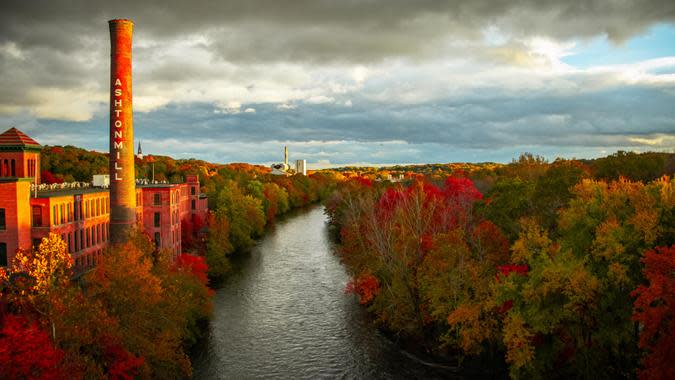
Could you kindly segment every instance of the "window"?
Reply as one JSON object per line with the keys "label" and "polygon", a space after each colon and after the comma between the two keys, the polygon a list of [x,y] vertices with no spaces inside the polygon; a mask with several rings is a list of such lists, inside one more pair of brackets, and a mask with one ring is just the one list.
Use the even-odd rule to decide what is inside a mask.
{"label": "window", "polygon": [[7,247],[6,243],[2,242],[4,243],[0,243],[0,266],[2,266],[6,267],[8,263],[7,254]]}
{"label": "window", "polygon": [[160,234],[159,232],[155,232],[154,237],[155,245],[157,249],[159,249],[161,241],[160,240]]}
{"label": "window", "polygon": [[196,200],[192,199],[194,200],[191,200],[191,208],[192,210],[196,210]]}
{"label": "window", "polygon": [[78,236],[79,234],[76,230],[73,235],[74,235],[74,250],[75,252],[79,251],[78,240]]}
{"label": "window", "polygon": [[11,175],[12,177],[16,177],[16,164],[15,159],[12,159],[11,162]]}
{"label": "window", "polygon": [[154,226],[156,227],[160,227],[161,217],[161,216],[159,212],[155,212],[154,215]]}
{"label": "window", "polygon": [[61,224],[64,224],[66,220],[65,219],[64,205],[62,203],[59,208],[60,208],[60,220]]}
{"label": "window", "polygon": [[58,207],[55,205],[54,204],[52,212],[53,216],[53,224],[55,225],[59,224],[58,221],[58,215],[57,210],[58,212]]}
{"label": "window", "polygon": [[90,247],[91,246],[90,241],[90,231],[88,227],[86,230],[86,247]]}
{"label": "window", "polygon": [[71,235],[69,232],[67,235],[67,238],[68,252],[73,252],[72,246]]}
{"label": "window", "polygon": [[32,243],[33,247],[37,249],[41,243],[41,239],[37,238],[34,238],[32,241]]}
{"label": "window", "polygon": [[6,221],[5,210],[4,208],[0,208],[0,230],[5,230],[6,228]]}
{"label": "window", "polygon": [[32,215],[33,227],[42,227],[42,207],[38,206],[33,206],[32,209]]}
{"label": "window", "polygon": [[192,186],[191,189],[191,195],[195,195],[196,193],[196,187]]}
{"label": "window", "polygon": [[155,193],[153,197],[154,203],[154,205],[161,205],[161,195],[159,193]]}

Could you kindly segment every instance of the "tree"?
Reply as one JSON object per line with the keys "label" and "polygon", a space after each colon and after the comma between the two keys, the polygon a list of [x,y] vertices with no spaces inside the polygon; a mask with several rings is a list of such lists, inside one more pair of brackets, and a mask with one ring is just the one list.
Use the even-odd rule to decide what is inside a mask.
{"label": "tree", "polygon": [[[154,272],[153,259],[139,249],[131,242],[116,247],[106,254],[95,270],[87,274],[84,279],[90,298],[95,302],[100,302],[112,317],[119,321],[121,345],[132,354],[145,357],[140,373],[145,375],[160,378],[173,378],[177,376],[189,376],[191,370],[189,361],[181,347],[185,323],[184,314],[176,312],[175,302],[169,300],[170,291],[163,285],[162,278]],[[157,261],[158,266],[164,265],[165,261]]]}
{"label": "tree", "polygon": [[64,355],[63,351],[55,347],[48,334],[39,328],[38,322],[31,321],[24,317],[9,314],[3,317],[0,332],[0,377],[8,379],[60,379],[65,378],[66,374],[61,366]]}
{"label": "tree", "polygon": [[209,234],[207,239],[206,252],[206,260],[209,270],[209,276],[214,279],[218,279],[222,280],[223,276],[230,270],[230,264],[227,256],[233,251],[233,247],[230,241],[230,226],[226,210],[221,208],[209,214],[208,224],[209,226]]}
{"label": "tree", "polygon": [[642,361],[643,368],[639,370],[639,378],[644,379],[658,379],[675,378],[675,328],[675,246],[660,247],[647,251],[642,261],[645,265],[643,272],[649,285],[641,285],[631,294],[636,297],[632,319],[641,323],[642,328],[640,332],[639,347],[647,352]]}

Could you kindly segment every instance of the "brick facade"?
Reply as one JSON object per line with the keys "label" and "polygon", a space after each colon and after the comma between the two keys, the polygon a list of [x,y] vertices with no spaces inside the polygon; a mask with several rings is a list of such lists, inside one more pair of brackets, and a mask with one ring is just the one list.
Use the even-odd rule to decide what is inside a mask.
{"label": "brick facade", "polygon": [[[46,191],[31,195],[30,186],[36,177],[0,177],[0,265],[10,263],[17,249],[28,249],[36,245],[51,232],[61,235],[75,261],[77,271],[84,271],[96,265],[108,247],[110,238],[110,219],[111,211],[109,190],[102,188],[80,188]],[[201,192],[198,176],[187,176],[185,183],[173,184],[139,185],[136,189],[136,219],[138,228],[158,243],[157,247],[176,255],[181,253],[181,242],[182,228],[191,229],[194,221],[205,221],[208,214],[207,200]],[[11,157],[15,158],[16,152],[0,150],[0,164]],[[28,175],[24,170],[15,174]],[[36,161],[39,165],[39,153]],[[0,148],[2,142],[0,134]]]}

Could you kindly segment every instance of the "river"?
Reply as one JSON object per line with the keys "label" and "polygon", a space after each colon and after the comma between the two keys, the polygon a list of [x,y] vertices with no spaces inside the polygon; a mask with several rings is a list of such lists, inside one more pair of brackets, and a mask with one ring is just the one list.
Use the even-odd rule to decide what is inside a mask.
{"label": "river", "polygon": [[233,272],[214,297],[214,315],[206,337],[192,356],[195,379],[238,379],[261,378],[301,379],[331,378],[358,379],[406,379],[447,377],[400,351],[395,344],[380,334],[354,296],[343,292],[349,277],[334,251],[322,207],[314,207],[295,214],[277,223],[249,254],[241,254],[233,260]]}

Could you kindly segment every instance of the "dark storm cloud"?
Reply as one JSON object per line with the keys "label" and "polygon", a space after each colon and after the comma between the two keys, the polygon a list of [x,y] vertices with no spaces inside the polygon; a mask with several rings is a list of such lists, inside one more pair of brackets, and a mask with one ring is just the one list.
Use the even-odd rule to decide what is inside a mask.
{"label": "dark storm cloud", "polygon": [[98,36],[107,18],[130,17],[139,25],[138,36],[148,40],[164,40],[187,34],[204,34],[210,37],[212,46],[226,59],[255,61],[290,60],[367,62],[391,56],[414,56],[418,54],[431,54],[435,47],[449,37],[457,39],[480,37],[482,28],[492,25],[511,35],[541,35],[556,38],[585,37],[606,34],[613,40],[620,41],[644,30],[653,23],[675,19],[675,3],[667,0],[633,1],[504,1],[486,0],[464,1],[260,1],[191,1],[175,0],[142,2],[134,1],[4,1],[0,21],[0,42],[11,41],[24,48],[45,47],[77,53],[92,36]]}

